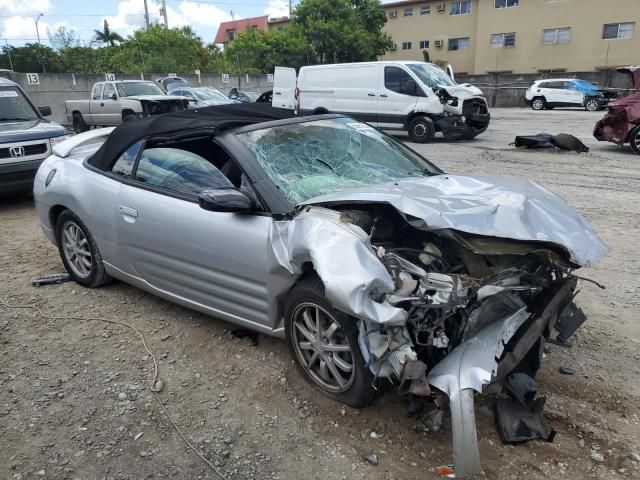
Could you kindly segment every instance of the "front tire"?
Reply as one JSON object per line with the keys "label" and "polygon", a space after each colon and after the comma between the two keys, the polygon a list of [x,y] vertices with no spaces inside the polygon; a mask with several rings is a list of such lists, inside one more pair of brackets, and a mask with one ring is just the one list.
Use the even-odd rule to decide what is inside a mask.
{"label": "front tire", "polygon": [[640,155],[640,125],[637,125],[631,132],[629,136],[629,142],[632,150],[635,154]]}
{"label": "front tire", "polygon": [[531,105],[532,109],[538,111],[543,110],[547,108],[546,100],[542,97],[535,97],[532,101]]}
{"label": "front tire", "polygon": [[588,111],[598,111],[600,108],[600,104],[598,100],[594,98],[591,98],[586,101],[585,105],[585,109]]}
{"label": "front tire", "polygon": [[373,401],[376,391],[373,386],[373,375],[365,364],[358,342],[358,331],[354,319],[345,314],[334,309],[324,295],[324,286],[318,277],[301,280],[290,292],[285,307],[285,331],[287,344],[299,370],[305,380],[328,396],[340,402],[356,408],[365,407]]}
{"label": "front tire", "polygon": [[435,127],[432,120],[430,118],[423,116],[419,116],[412,119],[409,125],[408,132],[411,140],[416,143],[427,143],[433,140],[435,133]]}
{"label": "front tire", "polygon": [[110,278],[106,271],[97,245],[94,238],[87,227],[78,216],[69,210],[65,210],[59,215],[56,226],[56,237],[61,258],[67,271],[75,282],[89,288],[96,288],[108,282]]}

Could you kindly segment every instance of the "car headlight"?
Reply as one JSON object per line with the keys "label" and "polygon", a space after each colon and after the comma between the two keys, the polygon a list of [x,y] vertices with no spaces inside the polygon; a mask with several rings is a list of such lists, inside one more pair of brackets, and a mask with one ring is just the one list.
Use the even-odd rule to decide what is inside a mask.
{"label": "car headlight", "polygon": [[52,137],[49,139],[52,147],[57,144],[61,142],[70,138],[72,137],[69,135],[61,135],[63,136]]}

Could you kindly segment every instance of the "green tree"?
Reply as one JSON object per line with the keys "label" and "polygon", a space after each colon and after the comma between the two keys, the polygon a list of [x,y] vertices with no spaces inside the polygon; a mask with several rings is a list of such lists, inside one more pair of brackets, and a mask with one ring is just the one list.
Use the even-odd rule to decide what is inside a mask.
{"label": "green tree", "polygon": [[70,48],[78,47],[80,43],[79,39],[74,30],[70,30],[63,26],[60,26],[56,31],[52,33],[47,28],[47,34],[49,38],[52,48],[58,51],[61,51],[65,49]]}
{"label": "green tree", "polygon": [[114,47],[116,45],[116,41],[120,43],[124,41],[123,37],[117,33],[110,30],[109,25],[106,19],[104,21],[103,30],[94,30],[95,34],[95,41]]}
{"label": "green tree", "polygon": [[36,43],[27,43],[21,47],[7,46],[3,47],[3,56],[6,60],[3,59],[2,64],[8,64],[8,57],[10,53],[13,66],[15,71],[24,72],[42,72],[61,71],[58,54],[52,48]]}

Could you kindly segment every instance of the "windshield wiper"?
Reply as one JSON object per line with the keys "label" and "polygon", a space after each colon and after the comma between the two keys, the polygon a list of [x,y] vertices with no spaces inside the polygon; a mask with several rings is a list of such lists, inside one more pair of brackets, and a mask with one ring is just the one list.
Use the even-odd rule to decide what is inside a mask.
{"label": "windshield wiper", "polygon": [[432,176],[437,174],[425,168],[423,169],[418,169],[407,172],[409,176]]}
{"label": "windshield wiper", "polygon": [[29,118],[13,117],[0,117],[0,121],[26,121],[33,120],[33,118]]}
{"label": "windshield wiper", "polygon": [[328,168],[337,176],[339,176],[338,174],[331,165],[324,161],[318,158],[314,158],[314,160],[322,164]]}

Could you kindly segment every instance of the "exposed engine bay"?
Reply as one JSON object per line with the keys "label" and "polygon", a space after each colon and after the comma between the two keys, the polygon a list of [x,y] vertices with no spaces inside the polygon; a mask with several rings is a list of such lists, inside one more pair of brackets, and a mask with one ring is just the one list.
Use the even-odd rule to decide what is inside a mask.
{"label": "exposed engine bay", "polygon": [[[568,309],[573,308],[576,280],[572,275],[573,265],[565,251],[555,246],[463,234],[450,230],[434,232],[419,230],[410,225],[389,204],[331,206],[340,211],[341,221],[358,226],[368,235],[369,246],[388,271],[396,287],[392,293],[372,293],[374,301],[406,310],[405,325],[384,325],[363,319],[359,322],[359,341],[368,366],[377,379],[386,379],[398,386],[401,393],[428,398],[440,403],[450,403],[454,437],[454,458],[458,477],[481,472],[473,408],[473,391],[481,392],[486,384],[499,382],[515,372],[533,377],[540,366],[545,340],[549,338],[551,329]],[[584,320],[584,316],[561,335],[570,336]]]}
{"label": "exposed engine bay", "polygon": [[188,106],[188,102],[186,99],[174,100],[159,100],[139,99],[142,109],[142,115],[147,116],[160,114],[177,112],[187,110]]}

